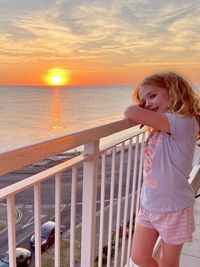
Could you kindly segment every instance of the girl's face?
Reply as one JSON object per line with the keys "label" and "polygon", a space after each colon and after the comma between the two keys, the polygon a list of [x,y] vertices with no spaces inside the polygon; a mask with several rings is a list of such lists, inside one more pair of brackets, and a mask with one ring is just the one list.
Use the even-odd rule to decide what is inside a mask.
{"label": "girl's face", "polygon": [[157,112],[163,113],[167,111],[169,106],[169,97],[167,89],[159,87],[157,87],[149,85],[143,85],[145,86],[141,86],[139,90],[139,96],[141,104],[144,108]]}

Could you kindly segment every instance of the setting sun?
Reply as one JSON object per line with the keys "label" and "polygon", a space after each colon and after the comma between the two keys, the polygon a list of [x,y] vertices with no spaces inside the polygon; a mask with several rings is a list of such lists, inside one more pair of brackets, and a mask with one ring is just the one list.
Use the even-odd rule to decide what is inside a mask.
{"label": "setting sun", "polygon": [[65,69],[57,68],[53,68],[48,70],[46,75],[44,76],[44,80],[46,84],[53,86],[62,86],[68,84],[70,79],[70,75],[69,70]]}

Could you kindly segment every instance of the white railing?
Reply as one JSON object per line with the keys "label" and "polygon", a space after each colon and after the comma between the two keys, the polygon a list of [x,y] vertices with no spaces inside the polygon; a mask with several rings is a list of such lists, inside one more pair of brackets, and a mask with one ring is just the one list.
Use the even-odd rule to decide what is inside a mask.
{"label": "white railing", "polygon": [[[94,266],[94,257],[98,254],[98,258],[99,266],[102,266],[103,251],[103,247],[107,246],[107,266],[111,266],[113,243],[113,231],[115,231],[115,254],[114,265],[118,266],[118,258],[121,258],[121,266],[123,266],[128,257],[125,257],[126,235],[126,224],[130,219],[132,226],[133,217],[137,204],[132,204],[131,219],[129,214],[130,206],[130,195],[135,196],[136,187],[140,186],[140,182],[136,181],[136,173],[138,166],[138,158],[142,153],[142,149],[141,142],[144,143],[144,132],[135,127],[131,132],[123,131],[133,126],[127,120],[115,118],[109,123],[106,121],[99,121],[82,129],[71,134],[41,143],[18,149],[0,154],[0,174],[4,175],[16,170],[63,152],[84,145],[84,150],[80,155],[6,187],[0,190],[0,200],[6,200],[7,204],[8,247],[9,253],[10,265],[16,267],[16,245],[17,241],[15,219],[15,199],[17,194],[34,187],[34,220],[35,242],[35,266],[41,266],[41,241],[40,237],[41,227],[41,187],[43,182],[55,176],[55,222],[56,226],[55,237],[55,266],[60,266],[60,245],[61,209],[61,198],[62,176],[66,170],[72,169],[71,205],[70,248],[70,266],[75,266],[75,257],[74,252],[75,248],[76,232],[77,182],[78,174],[77,170],[79,166],[83,166],[83,178],[82,200],[81,241],[81,266]],[[99,214],[99,230],[96,226],[96,204],[98,183],[101,183],[101,201]],[[100,144],[102,138],[115,134],[121,132],[119,136],[111,139],[106,143]],[[105,185],[109,179],[110,184],[109,191],[109,205],[105,203],[105,197],[107,188]],[[134,147],[135,151],[135,172],[132,174],[132,151]],[[116,171],[116,155],[120,155],[119,164],[119,178]],[[119,236],[121,228],[123,229],[122,241],[122,245],[119,247]],[[126,154],[128,148],[127,171],[124,170],[125,166],[124,158]],[[111,168],[111,175],[109,178],[106,172],[107,167]],[[107,157],[111,158],[111,165],[107,166]],[[134,175],[134,183],[130,183],[131,175]],[[116,201],[116,186],[118,183],[118,196]],[[98,168],[99,162],[102,168],[99,174]],[[122,217],[121,207],[125,209]],[[106,227],[108,229],[107,233],[103,232]],[[122,195],[124,185],[126,187],[125,191]],[[119,250],[123,255],[123,257],[119,256]],[[131,184],[133,193],[129,190]],[[97,180],[99,175],[101,175],[101,179]],[[141,175],[141,163],[140,165],[140,177]],[[107,212],[110,215],[108,220]],[[126,177],[123,176],[126,171]]]}
{"label": "white railing", "polygon": [[[143,147],[145,139],[145,133],[137,127],[132,127],[130,122],[119,117],[115,117],[96,122],[92,122],[92,126],[88,124],[70,134],[38,144],[37,144],[0,154],[0,175],[4,175],[42,160],[81,146],[85,147],[79,155],[48,169],[1,189],[0,192],[0,201],[6,200],[7,206],[7,211],[8,243],[10,266],[16,267],[16,248],[17,240],[15,218],[16,197],[18,193],[23,192],[31,188],[34,188],[34,220],[35,242],[35,266],[38,267],[42,266],[41,247],[41,228],[42,192],[41,188],[43,183],[55,176],[55,212],[54,216],[55,220],[55,233],[54,266],[60,267],[60,247],[61,207],[63,200],[62,184],[66,177],[65,172],[71,169],[71,183],[70,220],[69,239],[70,237],[70,267],[76,266],[75,259],[75,243],[76,239],[80,239],[81,243],[81,248],[80,267],[87,267],[94,266],[94,260],[97,255],[98,257],[95,264],[101,267],[106,253],[106,266],[123,267],[128,261],[130,256],[132,235],[134,224],[134,217],[137,212],[139,205],[139,193],[141,188]],[[81,178],[82,188],[82,218],[80,222],[82,235],[78,236],[77,217],[77,208],[78,182]],[[79,168],[83,168],[83,175],[79,175]],[[97,208],[98,200],[101,206]]]}

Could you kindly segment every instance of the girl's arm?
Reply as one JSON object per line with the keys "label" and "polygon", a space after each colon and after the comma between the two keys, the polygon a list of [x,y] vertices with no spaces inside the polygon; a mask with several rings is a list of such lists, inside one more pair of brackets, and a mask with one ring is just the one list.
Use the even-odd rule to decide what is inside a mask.
{"label": "girl's arm", "polygon": [[126,118],[132,121],[136,124],[140,124],[148,126],[156,130],[158,130],[170,133],[170,128],[168,120],[165,114],[158,112],[152,111],[139,106],[140,105],[132,105],[128,107],[127,108],[124,113],[125,117]]}

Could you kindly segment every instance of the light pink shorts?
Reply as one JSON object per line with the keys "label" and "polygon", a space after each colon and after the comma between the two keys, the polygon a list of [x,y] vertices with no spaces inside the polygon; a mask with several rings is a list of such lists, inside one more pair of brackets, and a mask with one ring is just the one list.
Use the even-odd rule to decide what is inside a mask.
{"label": "light pink shorts", "polygon": [[137,216],[137,223],[143,226],[157,230],[162,240],[167,243],[176,245],[185,243],[192,240],[192,235],[195,229],[194,220],[194,216],[193,209],[191,208],[186,208],[180,211],[174,212],[161,213],[155,212],[151,212],[147,210],[143,207],[141,205],[139,212]]}

